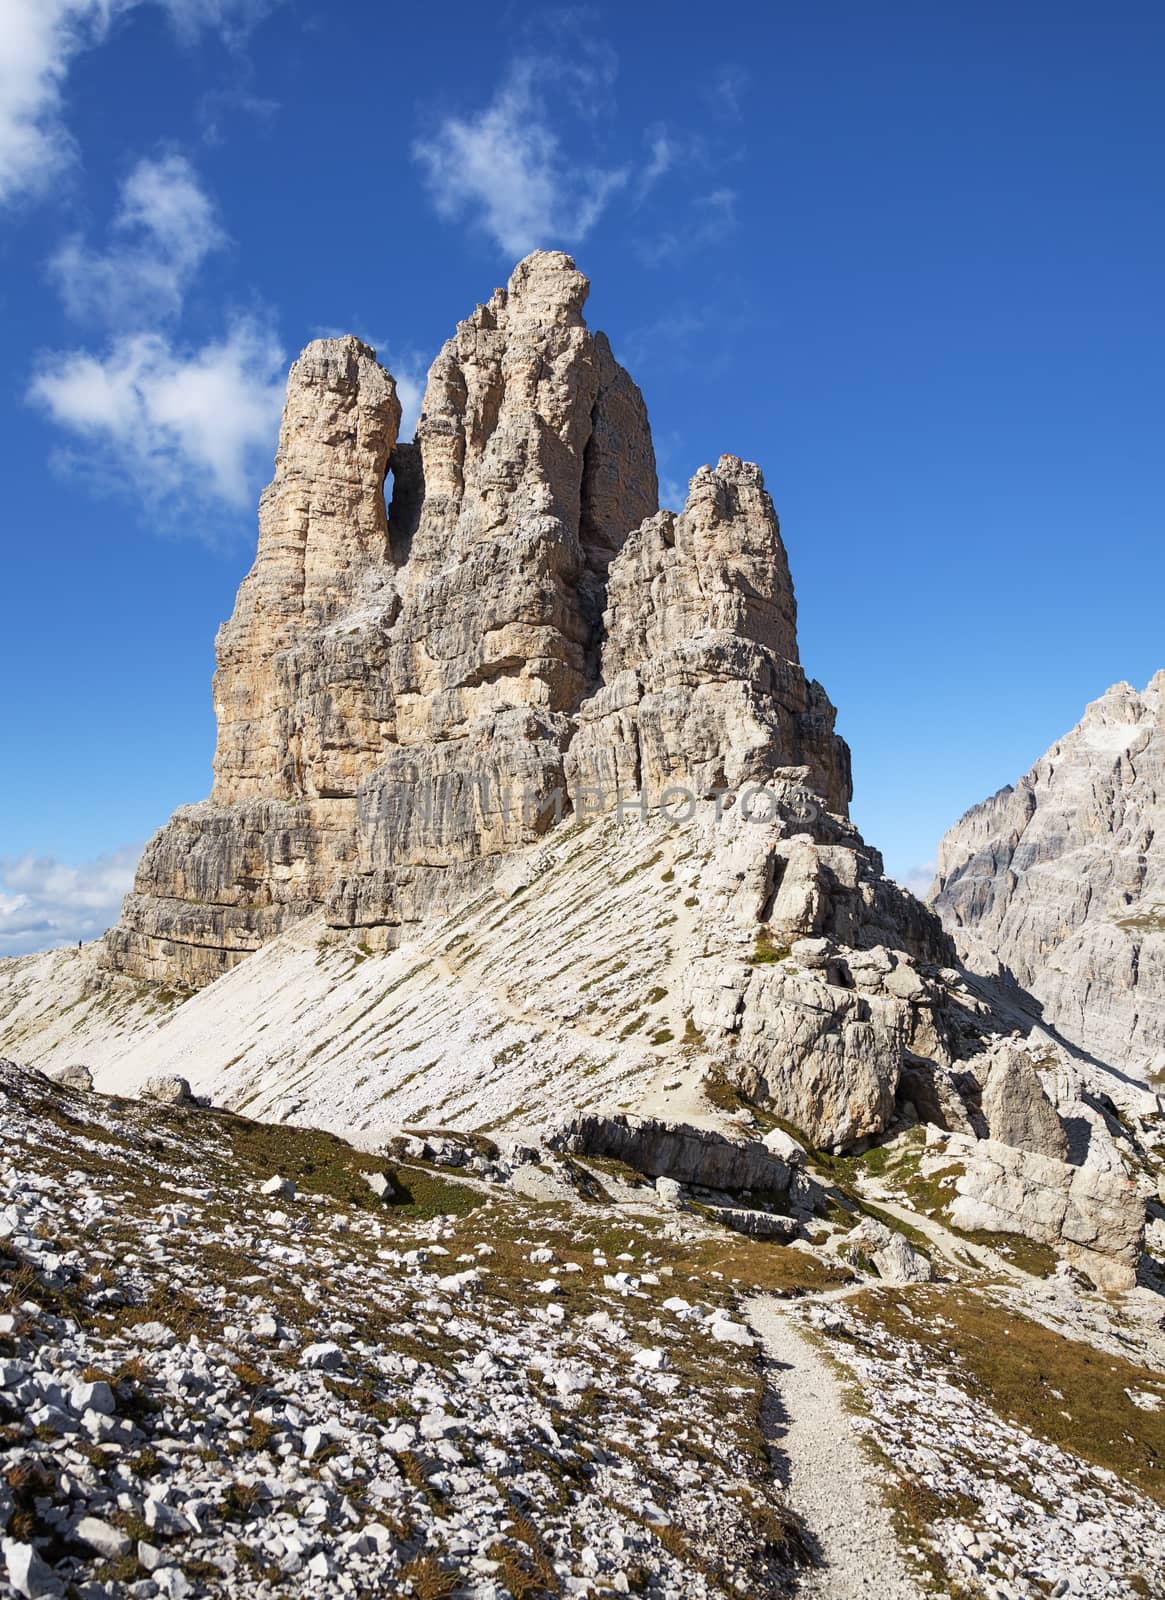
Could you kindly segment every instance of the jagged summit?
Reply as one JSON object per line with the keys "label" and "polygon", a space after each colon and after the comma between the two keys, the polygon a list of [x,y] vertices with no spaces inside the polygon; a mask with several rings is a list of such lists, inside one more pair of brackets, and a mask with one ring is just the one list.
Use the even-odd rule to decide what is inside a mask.
{"label": "jagged summit", "polygon": [[197,987],[221,974],[298,918],[323,907],[332,926],[361,928],[373,947],[395,944],[401,930],[470,900],[512,851],[524,848],[575,807],[578,784],[599,792],[599,810],[617,804],[617,794],[690,783],[698,794],[779,774],[805,783],[842,816],[850,795],[848,750],[833,732],[834,708],[798,665],[795,600],[778,522],[758,468],[728,455],[696,474],[683,512],[660,511],[651,435],[640,391],[581,315],[590,284],[566,254],[537,251],[517,265],[508,284],[460,324],[431,367],[415,442],[398,443],[400,408],[393,379],[357,339],[315,340],[291,367],[273,480],[261,498],[257,558],[217,639],[215,778],[209,801],[183,808],[149,845],[106,956],[113,970]]}
{"label": "jagged summit", "polygon": [[1023,778],[970,810],[943,838],[930,900],[952,932],[968,933],[989,949],[1043,1002],[1047,1019],[1079,1046],[1142,1077],[1165,1068],[1165,674],[1162,670],[1141,693],[1122,681],[1088,706],[1079,724],[1045,754]]}

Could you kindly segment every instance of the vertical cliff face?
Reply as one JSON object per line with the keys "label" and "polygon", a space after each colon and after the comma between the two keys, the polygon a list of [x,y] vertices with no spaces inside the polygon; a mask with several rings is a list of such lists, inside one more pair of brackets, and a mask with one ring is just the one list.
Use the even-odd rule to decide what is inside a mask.
{"label": "vertical cliff face", "polygon": [[361,342],[349,337],[310,344],[290,370],[273,480],[260,499],[257,560],[240,587],[233,616],[219,631],[214,692],[218,734],[211,799],[182,809],[148,844],[118,926],[107,937],[107,960],[116,970],[199,987],[319,904],[355,856],[354,826],[357,784],[394,738],[393,700],[387,665],[389,628],[399,604],[387,536],[384,482],[401,415],[393,381]]}
{"label": "vertical cliff face", "polygon": [[122,971],[200,986],[300,916],[323,906],[334,925],[361,928],[372,945],[392,945],[401,927],[453,908],[487,881],[505,855],[535,840],[573,807],[572,787],[595,784],[607,809],[630,787],[655,799],[669,783],[691,784],[699,794],[776,775],[809,785],[830,810],[844,814],[849,798],[848,750],[833,732],[833,707],[798,665],[793,589],[775,515],[758,468],[729,456],[697,474],[682,513],[660,512],[650,431],[641,393],[581,315],[589,285],[567,255],[537,251],[457,329],[431,368],[415,442],[399,442],[396,386],[368,348],[351,338],[313,343],[291,369],[274,479],[261,500],[258,557],[217,640],[215,782],[209,801],[181,809],[149,845],[106,958]]}
{"label": "vertical cliff face", "polygon": [[[393,380],[375,361],[374,352],[352,337],[315,341],[291,368],[273,478],[260,501],[258,550],[253,567],[240,586],[233,615],[217,634],[214,692],[218,732],[212,802],[223,807],[261,798],[351,797],[370,759],[394,738],[391,687],[366,648],[379,629],[387,630],[397,607],[394,568],[389,555],[384,486],[389,457],[396,442],[401,412]],[[336,620],[361,607],[360,652],[344,647]]]}
{"label": "vertical cliff face", "polygon": [[635,529],[609,567],[599,689],[580,706],[578,735],[571,748],[572,773],[607,801],[616,790],[659,797],[671,786],[705,797],[780,775],[802,781],[823,798],[829,810],[845,816],[851,792],[848,748],[833,732],[834,710],[820,686],[807,680],[799,664],[794,593],[776,516],[758,467],[727,455],[694,475],[683,513],[660,512]]}
{"label": "vertical cliff face", "polygon": [[1165,672],[1160,672],[1142,693],[1120,683],[1087,708],[1084,718],[1018,782],[971,810],[944,836],[930,901],[952,931],[966,930],[985,943],[1044,1004],[1046,1017],[1069,1039],[1107,1061],[1144,1073],[1165,1068]]}
{"label": "vertical cliff face", "polygon": [[518,265],[509,284],[461,325],[432,365],[417,437],[424,496],[409,553],[403,610],[394,634],[392,670],[398,689],[400,742],[410,745],[463,732],[474,722],[515,705],[531,705],[550,715],[573,712],[587,687],[587,654],[595,621],[583,578],[604,552],[619,549],[629,529],[657,508],[657,484],[646,412],[637,389],[614,363],[604,340],[589,333],[581,314],[589,285],[567,256],[539,252]]}

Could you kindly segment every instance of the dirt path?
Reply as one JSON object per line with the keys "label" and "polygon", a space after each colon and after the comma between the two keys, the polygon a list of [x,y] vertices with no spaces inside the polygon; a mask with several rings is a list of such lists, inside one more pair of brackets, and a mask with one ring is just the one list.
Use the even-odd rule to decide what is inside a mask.
{"label": "dirt path", "polygon": [[784,1461],[784,1483],[794,1508],[803,1519],[822,1565],[799,1581],[798,1595],[808,1600],[923,1600],[924,1592],[906,1566],[887,1509],[879,1494],[875,1468],[859,1446],[852,1417],[843,1405],[840,1386],[829,1365],[779,1301],[760,1296],[747,1304],[748,1319],[763,1339],[772,1397],[766,1430]]}
{"label": "dirt path", "polygon": [[972,1263],[985,1272],[1021,1283],[1031,1282],[1028,1276],[993,1249],[953,1233],[937,1220],[903,1205],[879,1185],[868,1183],[859,1188],[861,1197],[926,1236],[947,1263],[964,1273]]}

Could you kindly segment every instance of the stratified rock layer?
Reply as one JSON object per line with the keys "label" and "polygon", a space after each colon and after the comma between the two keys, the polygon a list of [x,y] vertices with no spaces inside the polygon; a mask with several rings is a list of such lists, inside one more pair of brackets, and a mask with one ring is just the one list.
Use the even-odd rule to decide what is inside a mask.
{"label": "stratified rock layer", "polygon": [[1080,724],[1049,750],[1023,779],[968,812],[943,839],[930,900],[952,933],[966,930],[998,957],[1043,1004],[1045,1019],[1067,1038],[1100,1059],[1146,1077],[1165,1068],[1165,672],[1159,672],[1141,694],[1122,682],[1089,706]]}
{"label": "stratified rock layer", "polygon": [[125,973],[199,988],[306,914],[323,907],[332,926],[358,928],[373,948],[392,947],[402,930],[463,904],[491,880],[500,863],[581,806],[607,811],[632,794],[654,806],[668,786],[687,785],[698,798],[773,778],[806,786],[832,814],[846,814],[850,761],[823,689],[805,677],[797,658],[795,601],[778,524],[759,469],[728,455],[696,475],[683,513],[660,512],[649,425],[640,392],[581,316],[589,283],[564,254],[536,252],[456,331],[431,368],[416,442],[399,444],[396,386],[368,348],[352,338],[313,342],[291,369],[274,480],[261,499],[258,557],[217,640],[215,785],[208,801],[181,809],[148,846],[120,924],[107,938],[108,965]]}

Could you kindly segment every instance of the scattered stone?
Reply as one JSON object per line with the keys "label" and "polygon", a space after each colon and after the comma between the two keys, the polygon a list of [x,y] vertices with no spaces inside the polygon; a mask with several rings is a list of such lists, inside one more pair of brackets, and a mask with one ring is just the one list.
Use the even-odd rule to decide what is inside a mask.
{"label": "scattered stone", "polygon": [[90,1411],[107,1416],[113,1415],[117,1409],[113,1390],[106,1380],[91,1381],[83,1381],[73,1386],[69,1394],[69,1405],[72,1410],[79,1413]]}
{"label": "scattered stone", "polygon": [[86,1516],[79,1521],[75,1529],[75,1536],[106,1559],[114,1560],[128,1554],[132,1547],[132,1541],[124,1532],[98,1517]]}
{"label": "scattered stone", "polygon": [[189,1082],[182,1076],[165,1074],[148,1077],[141,1085],[137,1094],[140,1099],[152,1100],[171,1105],[188,1104],[192,1102],[193,1096]]}
{"label": "scattered stone", "polygon": [[341,1370],[345,1364],[345,1356],[340,1346],[333,1342],[323,1342],[310,1345],[301,1352],[299,1365],[306,1370],[330,1372]]}

